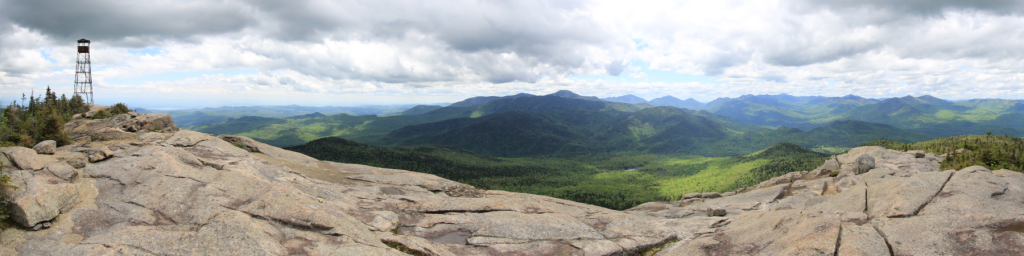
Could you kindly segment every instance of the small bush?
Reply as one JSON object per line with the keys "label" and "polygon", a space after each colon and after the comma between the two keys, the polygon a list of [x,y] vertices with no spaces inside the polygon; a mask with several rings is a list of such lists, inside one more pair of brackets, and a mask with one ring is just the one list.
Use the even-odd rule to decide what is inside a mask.
{"label": "small bush", "polygon": [[109,109],[109,112],[111,116],[128,113],[132,111],[123,103],[118,103],[114,105]]}
{"label": "small bush", "polygon": [[247,149],[247,146],[243,141],[239,140],[234,142],[231,144],[239,148],[243,149]]}
{"label": "small bush", "polygon": [[8,203],[6,199],[10,193],[10,191],[19,188],[10,184],[10,178],[7,173],[4,169],[5,167],[1,161],[0,163],[0,221],[7,220],[10,216],[10,212],[8,208]]}
{"label": "small bush", "polygon": [[91,118],[92,119],[102,119],[107,118],[113,116],[107,112],[103,110],[99,110],[93,114]]}

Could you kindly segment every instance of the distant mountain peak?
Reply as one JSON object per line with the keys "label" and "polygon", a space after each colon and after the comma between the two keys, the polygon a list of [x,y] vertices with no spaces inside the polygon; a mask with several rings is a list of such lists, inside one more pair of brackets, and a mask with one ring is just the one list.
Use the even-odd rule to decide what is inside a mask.
{"label": "distant mountain peak", "polygon": [[656,100],[681,100],[677,98],[669,95],[665,95],[665,96],[659,98],[653,99]]}
{"label": "distant mountain peak", "polygon": [[631,104],[635,104],[648,103],[648,101],[644,99],[631,94],[626,94],[628,95],[624,95],[616,97],[603,98],[602,100],[615,102],[619,102]]}
{"label": "distant mountain peak", "polygon": [[569,98],[573,98],[580,97],[580,95],[568,90],[560,90],[556,92],[548,95],[549,96],[555,96]]}
{"label": "distant mountain peak", "polygon": [[519,93],[519,94],[507,96],[480,96],[471,98],[458,102],[448,105],[454,107],[466,107],[480,105],[493,101],[510,98],[524,97],[531,96],[535,95],[524,93]]}
{"label": "distant mountain peak", "polygon": [[681,100],[675,97],[671,96],[664,96],[659,98],[651,100],[650,104],[657,106],[669,106],[678,108],[682,108],[694,110],[700,110],[704,109],[706,104],[695,100],[693,98],[689,98],[686,100]]}
{"label": "distant mountain peak", "polygon": [[552,96],[566,98],[580,99],[591,100],[602,100],[598,98],[593,96],[582,96],[568,90],[560,90],[556,92],[545,96]]}

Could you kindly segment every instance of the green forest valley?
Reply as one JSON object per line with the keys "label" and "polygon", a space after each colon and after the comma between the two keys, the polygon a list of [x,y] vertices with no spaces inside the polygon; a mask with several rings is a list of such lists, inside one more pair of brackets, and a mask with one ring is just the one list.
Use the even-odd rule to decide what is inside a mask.
{"label": "green forest valley", "polygon": [[484,189],[509,191],[544,195],[616,209],[627,209],[645,202],[679,200],[683,194],[693,192],[724,192],[747,187],[776,176],[793,171],[814,169],[827,159],[828,155],[814,152],[790,143],[781,143],[756,153],[738,157],[675,156],[650,154],[632,155],[590,154],[575,154],[514,158],[490,157],[455,148],[429,147],[389,148],[362,144],[335,137],[327,137],[299,146],[285,148],[323,160],[429,173]]}

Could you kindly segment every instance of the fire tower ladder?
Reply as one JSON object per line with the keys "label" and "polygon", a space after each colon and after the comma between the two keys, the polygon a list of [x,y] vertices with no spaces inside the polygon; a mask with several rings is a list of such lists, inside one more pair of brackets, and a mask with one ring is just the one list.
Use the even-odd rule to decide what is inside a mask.
{"label": "fire tower ladder", "polygon": [[86,39],[79,39],[77,45],[78,51],[76,65],[76,71],[74,89],[74,94],[79,96],[87,103],[93,103],[93,93],[91,73],[90,49],[90,41]]}

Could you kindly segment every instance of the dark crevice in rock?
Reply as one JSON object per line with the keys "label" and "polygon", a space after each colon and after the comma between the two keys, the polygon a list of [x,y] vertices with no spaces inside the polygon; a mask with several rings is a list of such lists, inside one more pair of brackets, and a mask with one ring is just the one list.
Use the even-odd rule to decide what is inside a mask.
{"label": "dark crevice in rock", "polygon": [[265,216],[258,215],[243,211],[238,211],[248,215],[253,218],[262,220],[282,226],[302,231],[315,232],[319,233],[330,230],[330,227],[324,227],[320,225],[301,225],[297,223],[289,222],[282,220],[274,218],[265,217]]}
{"label": "dark crevice in rock", "polygon": [[1003,188],[1003,190],[996,192],[993,193],[990,197],[997,199],[1001,196],[1006,194],[1005,193],[1008,191],[1008,186],[1007,188]]}
{"label": "dark crevice in rock", "polygon": [[793,185],[795,182],[795,180],[784,186],[788,186],[783,190],[783,193],[781,193],[774,199],[770,202],[777,202],[782,199],[792,196],[794,192],[793,189]]}
{"label": "dark crevice in rock", "polygon": [[198,183],[203,184],[205,185],[206,183],[201,181],[194,178],[182,176],[166,175],[163,176],[174,178],[187,179],[192,180]]}
{"label": "dark crevice in rock", "polygon": [[[448,210],[426,211],[418,211],[422,213],[435,214],[459,213],[478,213],[501,212],[517,212],[517,211],[506,209],[493,209],[489,210]],[[544,212],[532,212],[526,211],[528,212],[521,212],[519,213],[536,214],[540,214]]]}
{"label": "dark crevice in rock", "polygon": [[89,175],[88,177],[95,179],[95,180],[104,179],[116,182],[121,186],[125,188],[126,184],[120,180],[112,178],[112,177],[105,175],[99,175],[95,176]]}
{"label": "dark crevice in rock", "polygon": [[160,255],[160,254],[149,250],[138,246],[127,244],[122,244],[120,245],[143,251],[150,254],[155,255]]}
{"label": "dark crevice in rock", "polygon": [[839,232],[838,230],[836,241],[834,250],[835,250],[833,254],[834,256],[838,256],[838,253],[841,245],[841,241],[842,231],[843,233],[842,225],[839,225]]}
{"label": "dark crevice in rock", "polygon": [[1011,231],[1015,232],[1024,233],[1024,222],[1016,222],[1018,223],[1014,223],[996,228],[994,231],[995,233],[999,233]]}
{"label": "dark crevice in rock", "polygon": [[895,256],[893,248],[891,244],[888,240],[887,235],[886,237],[885,233],[880,231],[877,226],[872,226],[875,230],[883,239],[883,240],[886,244],[890,256]]}
{"label": "dark crevice in rock", "polygon": [[[437,225],[440,224],[458,225],[460,223],[444,222],[438,222],[434,223],[429,225],[430,226],[422,227],[428,229],[432,228]],[[396,230],[398,229],[397,227]]]}
{"label": "dark crevice in rock", "polygon": [[[672,235],[663,239],[662,240],[652,244],[637,247],[632,250],[627,250],[623,248],[619,255],[645,255],[644,252],[647,251],[651,251],[657,248],[664,248],[666,245],[680,241],[676,235]],[[657,250],[660,251],[660,249]]]}
{"label": "dark crevice in rock", "polygon": [[[916,209],[913,214],[909,215],[911,216],[915,216],[934,200],[944,189],[944,188],[955,174],[955,172],[951,174],[950,174],[944,182],[938,191],[933,195],[931,197],[925,204],[923,204]],[[901,217],[910,217],[908,216],[898,216]]]}
{"label": "dark crevice in rock", "polygon": [[[869,206],[868,199],[868,189],[865,189],[864,192],[864,198],[865,198],[864,202],[863,213],[868,214],[868,204]],[[870,218],[870,215],[869,216]]]}
{"label": "dark crevice in rock", "polygon": [[[171,218],[165,214],[161,211],[149,208],[136,202],[130,201],[126,202],[124,203],[126,203],[140,207],[149,210],[155,214],[156,219],[153,223],[160,224],[167,224],[175,225],[179,224],[172,218]],[[169,223],[163,223],[163,221],[161,220],[165,220],[171,222]]]}
{"label": "dark crevice in rock", "polygon": [[722,219],[709,226],[712,228],[720,228],[725,226],[731,223],[731,220],[729,219]]}
{"label": "dark crevice in rock", "polygon": [[[669,245],[680,241],[682,240],[678,238],[674,238],[674,239],[669,240],[661,244],[646,250],[644,250],[636,254],[636,255],[641,256],[654,255],[662,250]],[[624,251],[623,254],[611,254],[614,255],[624,255]],[[584,248],[579,248],[582,249]]]}
{"label": "dark crevice in rock", "polygon": [[408,247],[401,243],[389,241],[381,240],[381,242],[390,247],[403,253],[409,254],[415,256],[426,256],[435,255],[428,252],[423,252],[416,250],[414,250]]}

